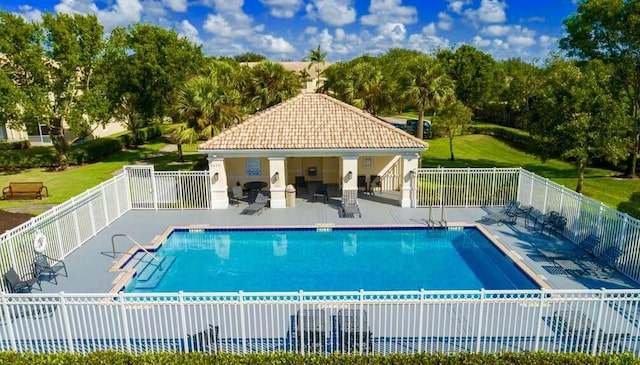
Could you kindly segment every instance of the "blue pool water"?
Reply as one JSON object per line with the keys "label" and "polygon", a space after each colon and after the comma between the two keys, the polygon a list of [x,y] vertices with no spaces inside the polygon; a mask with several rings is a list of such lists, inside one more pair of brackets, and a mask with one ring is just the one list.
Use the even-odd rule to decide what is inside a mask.
{"label": "blue pool water", "polygon": [[235,292],[241,290],[248,292],[296,291],[397,290],[535,289],[539,287],[476,229],[434,229],[405,227],[380,229],[335,229],[318,233],[315,229],[273,230],[206,230],[194,232],[175,230],[155,254],[163,261],[157,269],[153,262],[138,270],[139,274],[126,287],[125,292]]}

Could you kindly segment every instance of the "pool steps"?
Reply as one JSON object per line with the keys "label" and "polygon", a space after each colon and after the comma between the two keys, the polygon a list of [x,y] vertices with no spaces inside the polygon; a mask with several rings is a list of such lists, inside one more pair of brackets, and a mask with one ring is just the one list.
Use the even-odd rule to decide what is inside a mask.
{"label": "pool steps", "polygon": [[160,257],[161,262],[159,264],[153,260],[149,260],[148,256],[143,254],[142,256],[135,255],[139,261],[134,265],[134,267],[137,273],[136,278],[137,282],[136,287],[138,289],[151,289],[156,287],[158,283],[168,271],[176,258],[174,256]]}

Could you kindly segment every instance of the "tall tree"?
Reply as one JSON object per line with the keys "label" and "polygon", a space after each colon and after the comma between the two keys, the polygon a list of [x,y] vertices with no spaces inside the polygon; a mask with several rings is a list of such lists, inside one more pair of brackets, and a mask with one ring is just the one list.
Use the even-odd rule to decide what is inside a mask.
{"label": "tall tree", "polygon": [[529,108],[530,103],[538,92],[539,90],[542,78],[542,70],[538,67],[532,64],[526,63],[519,59],[509,59],[502,62],[506,76],[505,85],[501,97],[504,104],[504,114],[502,120],[503,124],[521,129],[526,129],[528,120]]}
{"label": "tall tree", "polygon": [[319,89],[321,84],[320,83],[320,78],[322,75],[323,71],[326,61],[327,53],[322,51],[319,44],[316,49],[311,49],[307,55],[303,59],[303,61],[307,61],[311,63],[309,63],[308,69],[314,69],[316,78],[316,88]]}
{"label": "tall tree", "polygon": [[560,47],[568,52],[568,54],[585,60],[600,59],[615,66],[618,85],[617,89],[625,93],[628,101],[627,109],[630,116],[631,133],[634,143],[630,149],[627,161],[627,175],[632,178],[636,177],[637,158],[640,151],[640,51],[640,0],[580,0],[576,11],[564,20],[567,35],[560,40]]}
{"label": "tall tree", "polygon": [[106,57],[113,73],[109,91],[111,99],[118,104],[117,113],[125,122],[128,128],[133,131],[169,114],[169,109],[174,102],[178,88],[192,76],[201,72],[205,63],[201,48],[193,45],[185,38],[179,37],[175,31],[148,24],[137,24],[130,29],[116,28],[111,33]]}
{"label": "tall tree", "polygon": [[458,100],[450,103],[445,106],[437,119],[437,122],[441,128],[444,128],[445,134],[449,139],[450,157],[451,161],[455,161],[454,146],[454,138],[462,134],[468,127],[472,121],[473,112],[460,101]]}
{"label": "tall tree", "polygon": [[257,54],[255,53],[247,52],[242,54],[241,54],[234,57],[232,58],[237,62],[260,62],[268,59],[263,55]]}
{"label": "tall tree", "polygon": [[424,116],[426,111],[432,110],[435,116],[439,109],[451,101],[455,99],[455,84],[438,62],[430,57],[426,56],[421,56],[409,60],[404,74],[402,77],[405,91],[404,98],[408,104],[414,106],[418,114],[418,123],[416,135],[421,139],[424,132]]}
{"label": "tall tree", "polygon": [[615,98],[611,92],[611,71],[600,61],[592,61],[582,70],[572,62],[561,60],[555,60],[548,66],[540,92],[532,106],[530,131],[539,140],[537,154],[544,159],[556,155],[573,161],[577,170],[578,180],[576,191],[582,193],[585,168],[595,157],[614,163],[625,156],[628,149],[629,141],[627,134],[629,125],[625,102]]}
{"label": "tall tree", "polygon": [[58,156],[60,169],[66,169],[69,163],[68,158],[69,142],[65,133],[68,128],[77,135],[85,135],[90,128],[90,123],[107,123],[107,110],[102,88],[98,84],[102,79],[95,74],[103,49],[103,29],[95,16],[74,15],[45,13],[40,24],[28,24],[20,17],[4,12],[0,12],[0,53],[7,59],[2,64],[3,71],[19,90],[13,89],[13,98],[9,102],[14,107],[0,107],[8,109],[13,119],[11,123],[21,127],[43,125],[47,127],[52,142]]}

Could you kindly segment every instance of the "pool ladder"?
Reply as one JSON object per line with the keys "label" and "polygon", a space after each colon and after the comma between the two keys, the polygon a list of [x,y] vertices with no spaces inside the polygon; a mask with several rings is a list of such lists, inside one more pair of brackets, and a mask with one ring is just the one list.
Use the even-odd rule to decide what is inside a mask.
{"label": "pool ladder", "polygon": [[438,222],[433,220],[433,207],[431,204],[429,207],[429,217],[427,223],[427,225],[431,227],[435,227],[437,225],[442,227],[446,227],[447,225],[447,221],[445,207],[444,205],[439,206],[441,210],[440,215],[440,221]]}
{"label": "pool ladder", "polygon": [[114,260],[116,256],[115,245],[115,238],[118,237],[125,237],[128,239],[136,246],[147,254],[154,260],[160,264],[161,264],[161,260],[158,259],[155,255],[150,252],[144,247],[132,238],[129,236],[125,234],[113,234],[111,238],[112,248]]}

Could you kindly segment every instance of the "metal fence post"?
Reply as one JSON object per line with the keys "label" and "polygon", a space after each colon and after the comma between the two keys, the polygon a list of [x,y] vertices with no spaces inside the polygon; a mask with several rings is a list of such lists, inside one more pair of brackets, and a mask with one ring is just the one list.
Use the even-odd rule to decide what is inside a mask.
{"label": "metal fence post", "polygon": [[469,206],[470,186],[471,170],[471,169],[472,168],[468,167],[466,169],[466,177],[465,196],[465,205],[464,203],[465,208],[468,208]]}
{"label": "metal fence post", "polygon": [[247,352],[247,348],[246,346],[247,340],[245,326],[244,304],[243,291],[238,292],[239,296],[239,300],[240,320],[241,331],[242,347],[242,352],[243,354]]}
{"label": "metal fence post", "polygon": [[596,325],[596,329],[593,334],[591,354],[594,355],[597,353],[598,347],[598,341],[600,341],[599,337],[602,323],[602,319],[604,308],[606,301],[605,302],[606,288],[601,288],[599,295],[600,296],[599,300],[600,304],[599,307],[597,320]]}
{"label": "metal fence post", "polygon": [[158,210],[158,203],[157,184],[155,171],[153,165],[151,165],[150,173],[152,188],[152,194],[153,204],[154,210]]}
{"label": "metal fence post", "polygon": [[[304,308],[303,294],[303,290],[299,290],[299,311],[297,315],[295,321],[296,321],[295,328],[296,336],[302,336],[302,338],[297,338],[296,343],[300,344],[298,351],[304,355],[304,336],[302,335],[306,329],[304,327],[305,320],[301,320],[299,324],[297,320],[299,316],[305,317],[303,312]],[[302,328],[297,328],[299,326]]]}
{"label": "metal fence post", "polygon": [[478,330],[477,337],[476,352],[480,352],[481,338],[481,336],[483,332],[483,310],[484,304],[485,290],[483,287],[480,291],[479,311]]}
{"label": "metal fence post", "polygon": [[72,213],[74,225],[75,230],[76,240],[77,241],[75,245],[76,247],[80,247],[81,243],[82,243],[79,224],[78,219],[78,211],[75,196],[73,199],[72,197],[73,215]]}
{"label": "metal fence post", "polygon": [[7,295],[4,291],[0,291],[0,295],[4,320],[3,324],[7,327],[8,340],[13,351],[18,351],[18,350],[12,323],[13,321],[12,315],[11,315],[9,307],[7,303],[8,301]]}
{"label": "metal fence post", "polygon": [[73,341],[73,335],[71,327],[71,322],[69,316],[66,298],[64,292],[59,292],[60,300],[60,306],[62,314],[62,318],[64,326],[67,343],[67,351],[73,353],[75,352]]}
{"label": "metal fence post", "polygon": [[180,318],[180,322],[181,326],[183,350],[189,352],[192,350],[188,348],[188,336],[187,321],[185,305],[184,297],[184,293],[181,289],[178,293],[179,302]]}
{"label": "metal fence post", "polygon": [[123,291],[118,293],[118,300],[120,305],[121,315],[121,321],[120,326],[123,330],[123,336],[124,338],[126,351],[130,353],[131,351],[131,340],[130,336],[128,318],[126,309],[126,303]]}
{"label": "metal fence post", "polygon": [[[537,318],[538,318],[542,319],[543,317],[542,316],[545,304],[546,293],[544,288],[543,287],[540,291],[540,299],[538,307],[538,313]],[[538,351],[539,350],[540,342],[540,338],[542,329],[542,325],[543,321],[539,320],[538,322],[537,320],[536,336],[534,344],[534,351]]]}
{"label": "metal fence post", "polygon": [[422,353],[423,349],[422,348],[422,339],[423,335],[422,330],[423,326],[424,314],[425,290],[421,288],[420,292],[419,307],[419,317],[418,324],[419,322],[418,341],[418,353]]}
{"label": "metal fence post", "polygon": [[360,352],[363,352],[363,346],[364,336],[368,336],[368,329],[364,327],[364,291],[363,289],[360,289],[359,296],[359,331],[361,332],[358,337],[359,337],[359,342],[358,347],[359,345]]}

